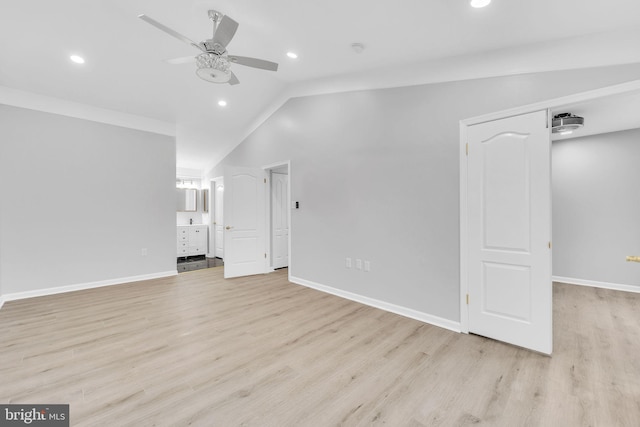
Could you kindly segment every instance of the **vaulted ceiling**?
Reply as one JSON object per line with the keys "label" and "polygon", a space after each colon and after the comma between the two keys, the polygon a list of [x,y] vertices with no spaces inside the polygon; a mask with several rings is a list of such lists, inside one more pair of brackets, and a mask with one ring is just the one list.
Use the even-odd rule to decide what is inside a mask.
{"label": "vaulted ceiling", "polygon": [[[533,1],[495,0],[483,10],[470,7],[468,0],[324,0],[320,2],[293,0],[240,1],[236,0],[4,0],[0,6],[0,86],[154,119],[176,127],[178,163],[180,167],[202,169],[213,165],[289,97],[345,90],[396,86],[515,73],[640,62],[640,29],[636,21],[640,13],[638,0],[537,0]],[[206,12],[212,8],[230,16],[241,25],[227,49],[233,54],[267,59],[281,64],[277,73],[232,65],[241,85],[207,83],[196,76],[194,63],[171,65],[168,59],[198,54],[194,49],[136,18],[143,13],[198,42],[210,37],[213,28]],[[74,53],[85,57],[86,63],[78,66],[68,59]],[[350,46],[362,42],[365,51],[357,53]],[[294,60],[285,56],[290,50],[300,55]],[[227,107],[219,107],[218,100],[226,100]]]}

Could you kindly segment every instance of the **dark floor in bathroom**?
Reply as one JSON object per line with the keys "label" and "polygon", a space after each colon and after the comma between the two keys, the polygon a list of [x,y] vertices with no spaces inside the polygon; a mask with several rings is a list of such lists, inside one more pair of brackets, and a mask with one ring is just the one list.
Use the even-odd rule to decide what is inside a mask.
{"label": "dark floor in bathroom", "polygon": [[203,255],[199,256],[183,257],[177,258],[177,270],[179,273],[183,272],[196,270],[209,268],[222,266],[224,261],[220,258],[207,258]]}

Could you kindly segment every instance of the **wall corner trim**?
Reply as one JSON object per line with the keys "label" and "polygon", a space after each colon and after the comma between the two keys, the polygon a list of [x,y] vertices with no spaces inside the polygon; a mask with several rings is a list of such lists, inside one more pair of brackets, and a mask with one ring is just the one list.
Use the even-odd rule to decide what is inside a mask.
{"label": "wall corner trim", "polygon": [[290,276],[289,281],[296,284],[304,286],[323,292],[347,299],[389,312],[396,314],[459,333],[461,332],[461,328],[460,323],[418,311],[379,300],[320,284],[301,278]]}
{"label": "wall corner trim", "polygon": [[178,274],[177,270],[172,270],[168,271],[141,275],[125,277],[100,281],[77,284],[29,291],[6,294],[2,296],[3,302],[23,299],[51,295],[63,293],[96,288],[100,287],[116,285],[165,277],[174,276]]}
{"label": "wall corner trim", "polygon": [[640,286],[604,282],[587,280],[583,279],[572,278],[557,276],[552,276],[552,282],[559,282],[574,285],[593,287],[627,292],[640,293]]}

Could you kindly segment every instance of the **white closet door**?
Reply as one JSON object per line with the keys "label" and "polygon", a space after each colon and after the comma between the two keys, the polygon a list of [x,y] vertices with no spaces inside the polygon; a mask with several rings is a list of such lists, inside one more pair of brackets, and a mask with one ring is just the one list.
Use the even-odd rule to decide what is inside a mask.
{"label": "white closet door", "polygon": [[552,352],[552,292],[551,269],[551,206],[550,141],[546,110],[475,125],[468,127],[467,193],[468,203],[468,246],[469,331],[547,354]]}

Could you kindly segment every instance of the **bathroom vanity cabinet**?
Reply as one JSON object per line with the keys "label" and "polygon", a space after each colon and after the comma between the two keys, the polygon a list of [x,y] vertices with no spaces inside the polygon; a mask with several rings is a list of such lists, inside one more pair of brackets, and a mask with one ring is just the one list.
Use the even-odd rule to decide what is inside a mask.
{"label": "bathroom vanity cabinet", "polygon": [[183,257],[199,255],[203,255],[207,253],[207,232],[208,228],[207,225],[179,225],[177,228],[177,257]]}

